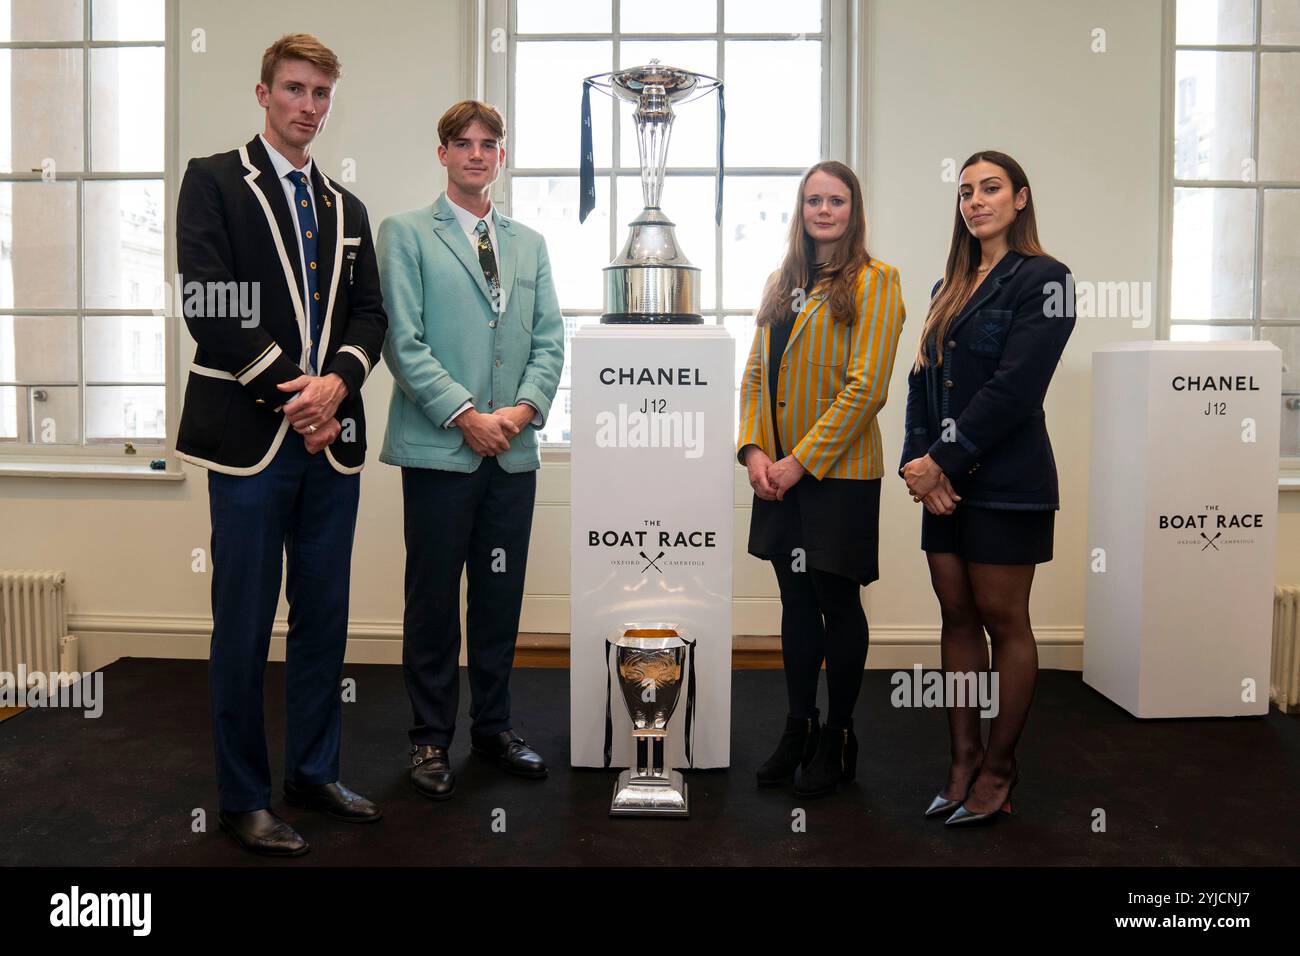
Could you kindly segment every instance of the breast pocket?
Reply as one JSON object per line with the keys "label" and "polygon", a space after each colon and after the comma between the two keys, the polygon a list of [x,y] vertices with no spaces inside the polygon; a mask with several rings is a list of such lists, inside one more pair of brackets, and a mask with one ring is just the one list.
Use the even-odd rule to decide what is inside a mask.
{"label": "breast pocket", "polygon": [[518,316],[520,324],[525,331],[531,334],[533,328],[536,293],[536,287],[535,278],[521,276],[516,278],[511,298],[511,304],[514,308]]}
{"label": "breast pocket", "polygon": [[968,348],[971,353],[986,357],[1000,357],[1004,349],[1006,337],[1013,315],[1012,310],[989,310],[980,310],[971,317],[968,342]]}

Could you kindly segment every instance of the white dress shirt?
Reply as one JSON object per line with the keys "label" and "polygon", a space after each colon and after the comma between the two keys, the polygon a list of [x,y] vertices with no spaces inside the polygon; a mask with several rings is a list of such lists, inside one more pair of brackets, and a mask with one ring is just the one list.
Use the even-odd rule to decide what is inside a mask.
{"label": "white dress shirt", "polygon": [[[481,217],[459,205],[448,193],[448,202],[469,243],[471,249],[477,257],[478,244],[477,227],[480,221],[486,221],[489,242],[500,273],[500,256],[494,220],[494,206],[490,199],[487,212]],[[456,418],[465,410],[473,407],[472,401],[467,401],[452,414],[443,424],[443,428],[451,428]],[[539,425],[543,422],[541,414],[532,403],[525,400],[520,402],[534,408],[535,413],[529,425]],[[504,312],[505,300],[502,304]]]}
{"label": "white dress shirt", "polygon": [[[298,169],[269,143],[261,133],[259,138],[266,149],[277,175],[290,211],[299,255],[302,282],[300,292],[303,303],[307,335],[311,336],[310,304],[307,300],[308,281],[307,266],[304,253],[302,232],[298,225],[297,207],[295,201],[296,185],[288,178],[288,174]],[[301,169],[308,179],[308,191],[312,206],[313,219],[317,222],[319,236],[319,218],[316,214],[316,205],[314,192],[311,185],[313,162],[310,158]],[[307,354],[310,361],[312,343],[309,339],[306,345]],[[310,368],[311,374],[316,374],[316,369]]]}

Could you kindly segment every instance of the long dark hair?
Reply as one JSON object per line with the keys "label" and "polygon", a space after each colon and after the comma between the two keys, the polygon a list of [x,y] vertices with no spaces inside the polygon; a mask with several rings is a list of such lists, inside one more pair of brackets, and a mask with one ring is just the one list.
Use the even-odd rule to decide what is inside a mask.
{"label": "long dark hair", "polygon": [[[931,302],[922,329],[914,368],[919,369],[929,364],[927,346],[943,340],[952,324],[979,283],[978,268],[981,256],[981,241],[970,231],[961,212],[960,187],[955,208],[950,249],[941,285]],[[1007,232],[1008,249],[1025,256],[1046,255],[1038,239],[1032,189],[1025,205],[1015,216]],[[971,155],[961,167],[962,171],[978,162],[985,161],[1000,167],[1011,181],[1013,196],[1029,185],[1024,169],[1011,157],[999,151],[985,150]],[[942,364],[942,350],[936,348],[937,364]]]}
{"label": "long dark hair", "polygon": [[843,163],[834,160],[821,162],[809,168],[802,177],[797,193],[795,212],[790,225],[786,254],[780,268],[766,287],[756,317],[756,324],[760,327],[781,321],[789,312],[797,289],[808,289],[815,247],[803,224],[804,191],[809,178],[817,172],[824,172],[843,182],[850,191],[850,217],[844,234],[836,243],[829,259],[824,267],[819,285],[829,284],[831,316],[837,321],[851,324],[856,318],[854,304],[858,275],[872,261],[866,249],[867,226],[861,187],[852,169]]}

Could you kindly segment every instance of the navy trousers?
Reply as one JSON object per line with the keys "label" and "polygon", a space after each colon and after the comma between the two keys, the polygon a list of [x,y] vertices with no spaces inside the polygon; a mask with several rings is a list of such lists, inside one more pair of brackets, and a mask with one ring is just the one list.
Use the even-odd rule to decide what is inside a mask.
{"label": "navy trousers", "polygon": [[213,629],[209,673],[213,728],[220,807],[229,813],[270,807],[271,783],[263,716],[263,678],[281,586],[284,559],[287,555],[286,594],[289,606],[285,691],[286,725],[285,778],[303,786],[338,781],[341,713],[340,686],[347,635],[350,568],[361,476],[339,474],[322,453],[309,454],[300,435],[290,429],[273,460],[258,474],[238,477],[209,470]]}
{"label": "navy trousers", "polygon": [[468,634],[467,658],[471,695],[471,733],[487,736],[511,729],[509,684],[520,618],[537,472],[506,473],[491,455],[472,473],[402,467],[406,561],[403,659],[405,680],[413,711],[411,744],[450,747],[459,705],[460,585],[463,568],[468,581],[466,619]]}

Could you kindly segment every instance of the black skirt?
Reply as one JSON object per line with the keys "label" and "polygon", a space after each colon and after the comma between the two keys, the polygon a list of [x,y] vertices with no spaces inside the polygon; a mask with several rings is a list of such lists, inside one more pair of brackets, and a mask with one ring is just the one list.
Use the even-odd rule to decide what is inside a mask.
{"label": "black skirt", "polygon": [[878,557],[880,479],[815,478],[807,474],[785,494],[782,501],[770,501],[754,496],[747,553],[762,559],[791,561],[795,548],[804,548],[808,567],[850,578],[865,586],[879,578]]}
{"label": "black skirt", "polygon": [[922,516],[921,547],[925,552],[952,553],[969,562],[991,564],[1034,564],[1051,562],[1053,555],[1054,521],[1055,511],[1046,509],[999,509],[959,504],[951,515],[935,515],[925,510]]}

